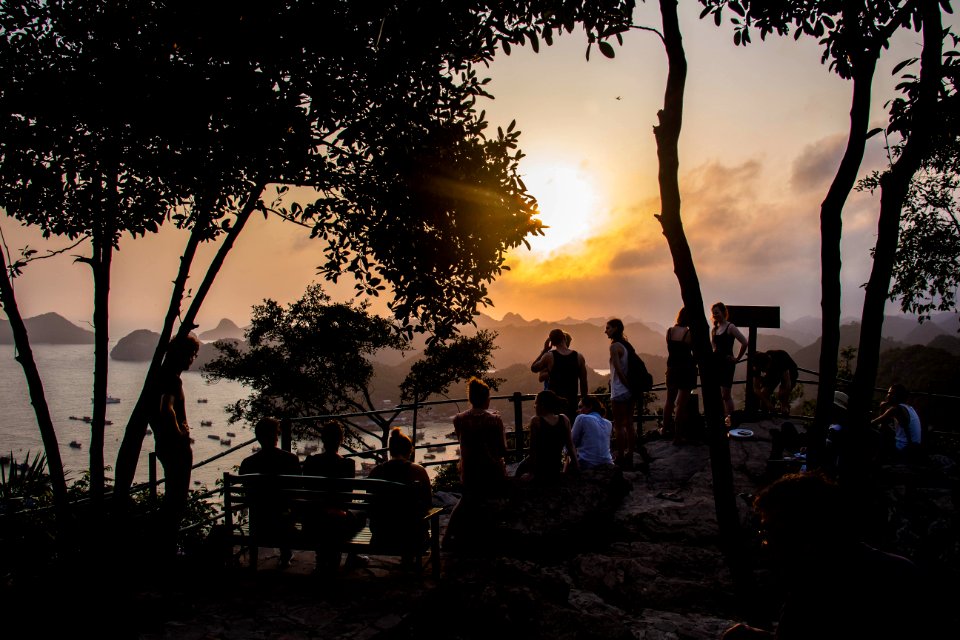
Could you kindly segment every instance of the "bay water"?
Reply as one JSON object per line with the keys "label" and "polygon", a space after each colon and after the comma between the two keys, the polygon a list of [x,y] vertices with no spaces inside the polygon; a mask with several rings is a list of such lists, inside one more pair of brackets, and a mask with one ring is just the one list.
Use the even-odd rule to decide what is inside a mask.
{"label": "bay water", "polygon": [[[82,418],[92,415],[93,345],[58,345],[40,344],[32,347],[43,384],[68,482],[78,479],[89,467],[90,426]],[[253,438],[253,428],[244,422],[229,424],[226,407],[247,396],[249,391],[243,384],[231,381],[208,382],[198,371],[187,371],[182,374],[188,420],[191,426],[195,464]],[[31,455],[44,450],[22,368],[16,360],[13,345],[0,345],[0,456],[9,456],[21,463],[29,451]],[[104,462],[113,467],[128,418],[138,398],[149,363],[111,360],[108,372],[108,395],[121,401],[107,406],[107,420],[113,423],[105,428]],[[417,444],[426,445],[448,441],[452,415],[463,408],[450,405],[423,411],[418,422],[418,430],[423,434]],[[232,471],[253,449],[252,444],[193,471],[194,488],[212,488],[225,471]],[[153,435],[147,435],[144,440],[135,480],[139,482],[148,480],[148,453],[154,449]],[[433,462],[457,458],[456,446],[417,451],[420,462],[426,454]],[[315,439],[294,443],[301,459],[320,445]],[[408,413],[396,422],[410,434]],[[438,467],[429,466],[431,477]],[[105,474],[112,478],[112,469]]]}

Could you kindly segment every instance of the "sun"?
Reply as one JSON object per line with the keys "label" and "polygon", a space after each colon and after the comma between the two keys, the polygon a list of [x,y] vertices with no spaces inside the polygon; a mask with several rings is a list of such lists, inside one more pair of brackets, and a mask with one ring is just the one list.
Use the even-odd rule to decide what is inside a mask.
{"label": "sun", "polygon": [[544,236],[530,237],[532,251],[543,254],[550,254],[591,234],[597,225],[598,212],[601,203],[599,195],[588,174],[579,169],[568,166],[557,165],[533,167],[522,176],[529,192],[538,200],[539,212],[538,217],[545,226]]}

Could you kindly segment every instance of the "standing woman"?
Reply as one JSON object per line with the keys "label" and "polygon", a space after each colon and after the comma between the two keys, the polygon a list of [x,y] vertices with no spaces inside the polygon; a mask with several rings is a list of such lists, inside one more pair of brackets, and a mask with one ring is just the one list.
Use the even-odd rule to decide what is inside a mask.
{"label": "standing woman", "polygon": [[624,324],[620,319],[614,318],[606,322],[605,333],[610,340],[610,383],[613,424],[616,447],[615,464],[629,470],[633,469],[633,456],[636,446],[636,434],[632,428],[634,399],[627,385],[628,344],[624,336]]}
{"label": "standing woman", "polygon": [[666,340],[668,353],[666,377],[667,396],[664,408],[663,427],[665,436],[673,431],[675,445],[686,444],[687,438],[684,429],[687,410],[687,401],[691,392],[697,385],[697,367],[693,352],[693,344],[685,308],[681,308],[676,319],[675,325],[666,331]]}
{"label": "standing woman", "polygon": [[[731,392],[736,363],[740,362],[747,348],[747,340],[735,325],[729,322],[729,313],[724,303],[716,302],[711,308],[713,323],[711,334],[711,339],[717,364],[717,368],[723,401],[726,426],[731,426],[731,415],[734,410],[734,403],[732,399]],[[737,356],[733,357],[733,346],[734,340],[740,342],[740,348]]]}

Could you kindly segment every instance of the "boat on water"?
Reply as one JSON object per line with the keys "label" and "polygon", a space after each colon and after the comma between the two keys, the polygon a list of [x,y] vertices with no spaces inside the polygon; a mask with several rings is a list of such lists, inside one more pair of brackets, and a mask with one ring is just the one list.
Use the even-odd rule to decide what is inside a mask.
{"label": "boat on water", "polygon": [[228,431],[226,434],[229,437],[235,437],[237,433]]}
{"label": "boat on water", "polygon": [[71,415],[71,416],[67,417],[71,420],[81,421],[83,419],[80,417]]}
{"label": "boat on water", "polygon": [[220,436],[219,436],[215,434],[210,434],[207,436],[209,439],[220,440]]}
{"label": "boat on water", "polygon": [[210,420],[201,420],[200,422],[201,426],[208,426],[206,427],[212,426],[213,422]]}
{"label": "boat on water", "polygon": [[86,423],[90,423],[92,422],[92,418],[89,416],[83,416],[82,419],[82,421]]}
{"label": "boat on water", "polygon": [[208,403],[208,399],[206,398],[198,398],[197,401],[199,403]]}
{"label": "boat on water", "polygon": [[106,403],[109,404],[116,404],[122,402],[119,398],[107,395],[106,399]]}
{"label": "boat on water", "polygon": [[72,448],[78,449],[82,448],[82,444],[80,441],[74,440],[69,443],[69,446]]}
{"label": "boat on water", "polygon": [[436,455],[431,453],[426,453],[428,454],[424,454],[423,457],[425,459],[432,460],[436,458]]}
{"label": "boat on water", "polygon": [[220,444],[223,445],[231,445],[232,443],[232,439],[228,438],[221,438],[220,440]]}

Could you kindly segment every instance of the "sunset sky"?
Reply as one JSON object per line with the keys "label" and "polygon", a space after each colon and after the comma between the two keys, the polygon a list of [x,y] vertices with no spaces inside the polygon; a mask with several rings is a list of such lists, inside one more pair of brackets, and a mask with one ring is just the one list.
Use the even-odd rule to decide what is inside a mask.
{"label": "sunset sky", "polygon": [[[657,36],[634,30],[611,61],[595,50],[585,62],[586,39],[580,32],[565,36],[536,55],[528,48],[499,56],[488,72],[495,100],[483,104],[494,127],[516,120],[525,157],[521,165],[527,186],[539,199],[548,234],[510,256],[511,269],[490,290],[495,306],[481,310],[497,319],[509,311],[531,318],[630,316],[666,324],[676,314],[681,298],[666,243],[653,216],[658,210],[656,151],[652,131],[663,97],[667,61]],[[680,158],[682,214],[706,301],[781,306],[784,320],[819,314],[819,208],[846,142],[851,86],[820,64],[820,49],[811,39],[771,38],[734,48],[731,29],[698,19],[698,3],[681,1],[681,22],[689,67]],[[260,216],[245,230],[206,302],[199,330],[211,329],[223,316],[246,324],[251,306],[267,297],[286,303],[300,296],[320,263],[319,248],[301,229]],[[123,241],[113,269],[111,338],[116,340],[135,328],[159,329],[185,237],[171,228],[153,237]],[[32,264],[15,286],[24,317],[55,310],[78,324],[88,322],[92,314],[90,270],[65,256]],[[859,316],[880,199],[854,192],[844,211],[844,315]],[[919,33],[904,32],[882,56],[875,80],[872,126],[886,126],[885,102],[894,97],[892,67],[905,57],[918,54]],[[0,221],[9,249],[61,247],[65,242],[42,243],[38,234],[3,216]],[[886,163],[882,135],[871,138],[861,176]],[[660,27],[656,3],[640,4],[635,23]],[[194,270],[194,287],[202,276]]]}

